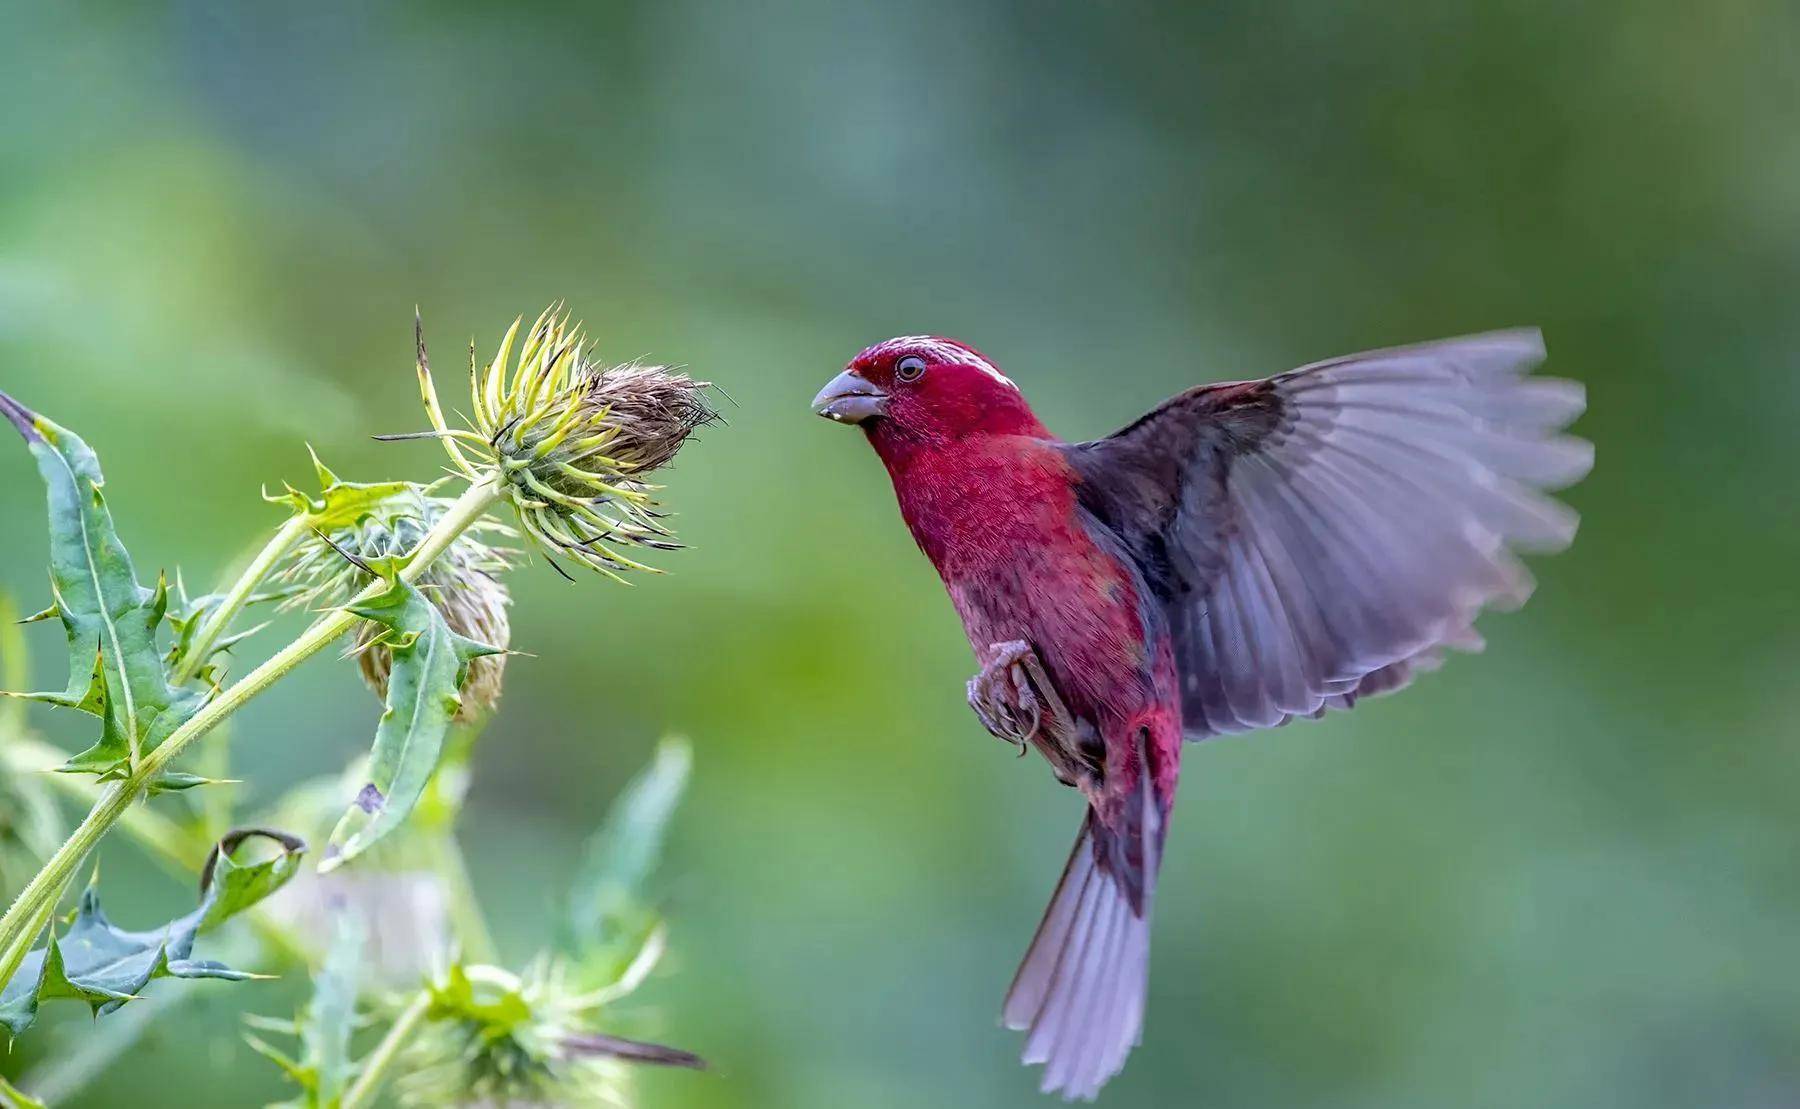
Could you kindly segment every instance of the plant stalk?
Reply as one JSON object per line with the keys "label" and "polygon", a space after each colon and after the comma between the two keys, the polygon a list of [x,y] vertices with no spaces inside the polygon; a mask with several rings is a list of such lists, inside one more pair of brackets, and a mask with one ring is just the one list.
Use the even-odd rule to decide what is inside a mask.
{"label": "plant stalk", "polygon": [[[0,921],[0,952],[10,952],[29,923],[38,917],[47,898],[52,905],[72,875],[110,827],[121,819],[141,792],[188,747],[303,662],[350,630],[360,620],[349,608],[380,594],[385,587],[379,581],[370,584],[347,604],[324,615],[295,640],[200,710],[144,757],[125,779],[107,787],[84,819],[15,900]],[[472,485],[431,529],[399,574],[408,583],[415,581],[445,549],[504,496],[504,489],[491,478]],[[8,979],[16,964],[8,970],[0,985]]]}
{"label": "plant stalk", "polygon": [[310,523],[307,514],[296,514],[285,521],[249,564],[231,587],[218,607],[202,626],[172,677],[174,684],[183,685],[192,680],[204,664],[213,646],[248,602],[254,592],[307,531]]}
{"label": "plant stalk", "polygon": [[[200,870],[216,837],[197,836],[147,806],[127,809],[118,826],[173,877],[190,881]],[[100,789],[86,779],[54,771],[69,760],[67,752],[35,739],[15,740],[0,756],[0,767],[11,773],[43,773],[51,785],[76,800],[93,804]],[[264,943],[275,953],[296,964],[306,962],[307,949],[304,943],[270,911],[267,903],[258,903],[245,915]]]}
{"label": "plant stalk", "polygon": [[[147,807],[129,810],[121,820],[121,827],[160,861],[166,863],[170,873],[185,877],[198,873],[212,842],[194,837],[174,821]],[[21,738],[11,742],[0,756],[0,767],[10,774],[41,774],[50,786],[77,802],[93,805],[104,788],[84,777],[58,772],[57,768],[67,763],[70,755],[62,749],[32,738]]]}
{"label": "plant stalk", "polygon": [[357,1109],[372,1101],[386,1077],[386,1073],[408,1041],[428,1015],[432,999],[429,990],[420,990],[390,1027],[382,1039],[366,1058],[356,1079],[340,1100],[340,1109]]}
{"label": "plant stalk", "polygon": [[17,939],[9,941],[0,947],[0,988],[12,979],[29,953],[37,937],[51,921],[56,905],[62,897],[72,878],[72,874],[57,883],[48,897],[39,908],[33,910],[29,919]]}

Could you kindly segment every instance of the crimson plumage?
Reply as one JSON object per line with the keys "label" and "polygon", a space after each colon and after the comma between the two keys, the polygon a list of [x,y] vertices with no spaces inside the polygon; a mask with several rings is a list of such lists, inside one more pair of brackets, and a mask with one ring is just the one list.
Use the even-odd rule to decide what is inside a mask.
{"label": "crimson plumage", "polygon": [[1041,424],[1014,383],[972,346],[928,335],[893,339],[864,350],[814,401],[818,414],[861,425],[891,476],[905,523],[942,578],[983,670],[970,685],[970,704],[994,734],[1037,748],[1060,779],[1082,791],[1089,809],[1061,880],[1004,1003],[1005,1023],[1026,1032],[1024,1061],[1044,1064],[1043,1089],[1092,1099],[1139,1040],[1147,985],[1150,909],[1186,738],[1272,726],[1400,687],[1451,649],[1479,649],[1472,621],[1484,606],[1522,604],[1532,583],[1512,550],[1559,550],[1574,537],[1575,515],[1539,492],[1578,481],[1591,464],[1591,447],[1557,432],[1584,407],[1579,385],[1526,376],[1544,354],[1536,331],[1519,330],[1353,355],[1256,381],[1193,388],[1106,439],[1065,444]]}

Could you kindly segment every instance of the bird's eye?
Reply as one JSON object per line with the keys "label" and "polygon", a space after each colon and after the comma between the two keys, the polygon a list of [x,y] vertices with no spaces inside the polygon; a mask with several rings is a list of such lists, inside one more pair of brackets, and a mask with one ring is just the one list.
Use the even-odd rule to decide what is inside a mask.
{"label": "bird's eye", "polygon": [[902,381],[909,382],[917,380],[924,372],[926,368],[926,362],[919,356],[906,356],[897,361],[894,368],[896,376]]}

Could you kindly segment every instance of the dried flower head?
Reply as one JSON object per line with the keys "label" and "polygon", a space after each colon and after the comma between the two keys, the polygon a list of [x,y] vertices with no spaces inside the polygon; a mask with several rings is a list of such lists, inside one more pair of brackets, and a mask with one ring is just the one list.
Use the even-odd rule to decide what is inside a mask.
{"label": "dried flower head", "polygon": [[[450,630],[484,644],[504,649],[510,643],[510,627],[507,610],[511,598],[505,586],[498,579],[478,573],[442,583],[429,582],[435,574],[428,570],[426,594],[444,616]],[[461,689],[462,703],[455,719],[462,723],[489,713],[500,698],[506,656],[502,653],[478,657],[470,662],[469,673]],[[356,641],[360,671],[367,685],[385,700],[392,663],[392,652],[383,641],[385,628],[367,621],[358,630]]]}
{"label": "dried flower head", "polygon": [[608,368],[586,357],[581,329],[554,306],[543,313],[520,340],[521,319],[513,322],[491,363],[479,369],[470,353],[472,429],[449,429],[432,383],[422,337],[418,345],[418,366],[427,412],[458,469],[473,480],[491,478],[506,488],[525,531],[540,544],[614,578],[621,569],[650,569],[623,553],[633,545],[667,550],[677,547],[657,510],[648,476],[671,461],[694,431],[717,418],[705,395],[709,385],[665,367],[632,363]]}
{"label": "dried flower head", "polygon": [[[299,546],[281,573],[281,579],[297,590],[283,605],[317,607],[342,604],[373,580],[363,565],[412,552],[453,502],[412,485],[372,506],[354,522]],[[510,643],[509,593],[497,576],[510,568],[509,549],[491,544],[488,539],[517,537],[512,528],[485,518],[460,535],[416,583],[444,616],[451,631],[502,650]],[[457,719],[464,722],[491,711],[500,697],[506,655],[496,654],[473,659],[462,689],[463,700]],[[381,641],[385,628],[367,621],[357,631],[356,650],[365,683],[385,700],[393,652]]]}
{"label": "dried flower head", "polygon": [[427,1024],[408,1048],[408,1070],[399,1089],[407,1105],[502,1106],[519,1108],[531,1106],[627,1105],[631,1063],[699,1068],[705,1065],[697,1056],[670,1047],[621,1038],[599,1031],[594,1023],[604,1005],[635,989],[657,952],[648,948],[643,967],[613,986],[599,991],[577,992],[561,963],[541,958],[519,976],[494,966],[453,966],[430,984],[431,1004]]}

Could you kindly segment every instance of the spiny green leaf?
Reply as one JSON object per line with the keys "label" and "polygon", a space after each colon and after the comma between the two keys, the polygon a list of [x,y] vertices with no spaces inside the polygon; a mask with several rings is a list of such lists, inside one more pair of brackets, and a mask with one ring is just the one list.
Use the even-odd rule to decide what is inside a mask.
{"label": "spiny green leaf", "polygon": [[[200,707],[197,698],[170,688],[155,638],[167,605],[166,587],[148,590],[139,583],[129,555],[117,535],[102,490],[104,480],[97,456],[79,437],[0,392],[0,411],[20,432],[36,460],[47,490],[53,610],[65,627],[71,676],[67,690],[27,695],[54,704],[95,712],[95,691],[103,686],[108,696],[101,711],[109,720],[103,740],[75,760],[86,769],[108,759],[133,763]],[[103,683],[89,677],[96,650],[101,660]]]}
{"label": "spiny green leaf", "polygon": [[627,785],[589,841],[571,888],[564,945],[576,953],[616,943],[627,933],[641,933],[652,921],[630,919],[644,916],[644,887],[658,862],[670,820],[686,787],[692,768],[692,750],[686,739],[671,736],[660,743],[651,764]]}
{"label": "spiny green leaf", "polygon": [[290,506],[297,515],[306,517],[311,527],[326,531],[351,525],[368,512],[389,500],[417,487],[406,481],[366,483],[344,481],[322,463],[309,445],[308,450],[321,486],[320,494],[308,495],[287,484],[283,494],[263,494],[266,501]]}
{"label": "spiny green leaf", "polygon": [[[125,715],[119,711],[112,691],[116,676],[101,652],[96,655],[90,688],[80,701],[71,706],[93,712],[101,720],[102,734],[93,746],[72,756],[58,771],[66,773],[92,773],[103,781],[123,779],[130,769],[133,751]],[[174,728],[197,712],[210,696],[209,692],[173,689],[170,704],[145,719],[151,741],[140,750],[148,750],[159,744]],[[166,770],[150,786],[154,793],[201,784],[205,779]]]}
{"label": "spiny green leaf", "polygon": [[[240,828],[229,832],[214,845],[203,864],[201,878],[203,897],[195,927],[204,934],[274,893],[296,874],[307,845],[299,837],[271,828]],[[256,861],[239,861],[237,853],[243,844],[253,840],[265,840],[279,848],[272,857]]]}
{"label": "spiny green leaf", "polygon": [[323,966],[313,978],[313,995],[296,1020],[284,1021],[246,1017],[246,1022],[259,1029],[300,1038],[300,1057],[296,1059],[255,1036],[246,1037],[253,1048],[278,1064],[302,1088],[299,1096],[270,1109],[337,1109],[356,1072],[350,1054],[352,1037],[359,1024],[356,1002],[365,938],[360,922],[353,913],[339,913],[336,919],[336,934]]}
{"label": "spiny green leaf", "polygon": [[[72,1099],[96,1077],[109,1071],[115,1063],[148,1037],[182,1019],[182,1009],[198,998],[199,990],[155,989],[101,1021],[59,1023],[39,1045],[38,1062],[21,1077],[28,1087],[43,1100],[57,1105]],[[226,946],[246,959],[262,949],[253,937],[234,937]]]}
{"label": "spiny green leaf", "polygon": [[429,983],[427,987],[431,995],[430,1019],[467,1021],[485,1026],[494,1035],[505,1035],[534,1018],[531,1006],[516,983],[497,988],[492,984],[479,992],[462,963],[452,964],[440,980]]}
{"label": "spiny green leaf", "polygon": [[170,770],[164,770],[148,782],[146,788],[151,795],[184,791],[203,785],[237,784],[239,780],[213,778],[194,773]]}
{"label": "spiny green leaf", "polygon": [[101,720],[101,736],[93,746],[69,758],[60,771],[68,773],[91,773],[106,779],[122,777],[132,761],[132,744],[125,731],[127,724],[120,714],[110,711],[110,681],[103,648],[95,653],[89,688],[78,700],[59,702],[64,706],[91,713]]}
{"label": "spiny green leaf", "polygon": [[[184,667],[198,633],[225,600],[224,593],[210,593],[190,598],[178,583],[177,591],[178,603],[169,608],[167,620],[172,631],[171,645],[164,659],[172,673]],[[212,644],[206,660],[192,672],[210,683],[216,676],[209,665],[215,656],[229,652],[231,648],[266,627],[265,623],[220,638]],[[264,591],[253,594],[244,603],[246,607],[283,600],[292,595],[293,589]]]}
{"label": "spiny green leaf", "polygon": [[499,651],[451,631],[440,611],[417,589],[398,576],[399,559],[392,559],[371,565],[390,583],[385,592],[351,609],[355,614],[386,626],[393,659],[385,706],[370,755],[368,778],[333,831],[320,871],[329,871],[351,860],[403,823],[420,798],[437,767],[446,734],[460,706],[460,690],[472,659]]}
{"label": "spiny green leaf", "polygon": [[[274,892],[296,872],[306,845],[295,837],[266,829],[244,829],[231,832],[216,845],[203,871],[200,903],[193,911],[157,929],[133,933],[115,926],[102,912],[96,887],[90,885],[81,897],[75,919],[67,931],[29,954],[0,994],[0,1025],[16,1037],[33,1024],[42,999],[71,998],[86,1001],[99,1016],[138,996],[154,977],[241,979],[257,977],[216,962],[190,958],[196,938]],[[234,854],[250,839],[270,839],[279,850],[271,859],[241,863]]]}

